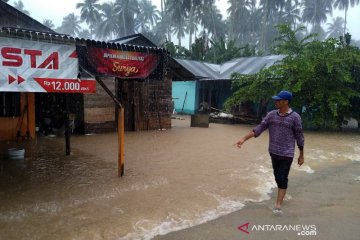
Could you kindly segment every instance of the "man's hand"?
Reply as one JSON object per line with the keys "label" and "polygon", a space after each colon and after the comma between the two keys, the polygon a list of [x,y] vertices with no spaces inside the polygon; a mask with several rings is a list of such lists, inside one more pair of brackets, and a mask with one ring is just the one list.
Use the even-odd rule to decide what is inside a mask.
{"label": "man's hand", "polygon": [[243,138],[241,139],[234,144],[234,146],[238,146],[236,147],[241,148],[242,145],[246,140]]}
{"label": "man's hand", "polygon": [[304,162],[304,156],[301,154],[298,158],[298,165],[301,166]]}
{"label": "man's hand", "polygon": [[234,146],[238,146],[236,147],[241,148],[241,146],[242,146],[244,142],[251,138],[255,136],[255,133],[252,131],[249,132],[249,133],[244,136],[244,137],[239,140],[234,144],[232,145]]}

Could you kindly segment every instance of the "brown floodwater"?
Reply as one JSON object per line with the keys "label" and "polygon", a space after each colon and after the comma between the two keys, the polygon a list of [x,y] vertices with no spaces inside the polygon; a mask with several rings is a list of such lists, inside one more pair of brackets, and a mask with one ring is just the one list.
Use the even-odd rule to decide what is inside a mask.
{"label": "brown floodwater", "polygon": [[[117,178],[117,133],[79,136],[71,136],[72,154],[65,157],[65,141],[63,137],[48,138],[44,137],[29,143],[3,142],[1,146],[0,175],[0,239],[150,239],[156,235],[162,234],[196,225],[240,209],[249,202],[268,199],[270,191],[275,187],[269,157],[267,151],[268,136],[266,132],[258,138],[250,140],[240,150],[232,146],[237,139],[251,130],[252,126],[242,125],[210,124],[210,128],[191,128],[189,119],[184,116],[184,120],[174,119],[172,128],[164,131],[134,132],[125,132],[125,177]],[[360,135],[352,133],[331,133],[305,132],[305,164],[300,168],[293,163],[289,184],[291,190],[291,178],[297,175],[315,174],[321,171],[322,166],[330,164],[340,164],[347,161],[360,161]],[[25,143],[26,155],[25,160],[8,160],[4,154],[9,147],[19,146]]]}

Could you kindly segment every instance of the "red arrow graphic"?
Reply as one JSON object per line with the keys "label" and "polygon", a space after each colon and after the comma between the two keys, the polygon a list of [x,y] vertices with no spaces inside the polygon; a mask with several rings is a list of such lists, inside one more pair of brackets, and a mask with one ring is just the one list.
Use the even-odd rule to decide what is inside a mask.
{"label": "red arrow graphic", "polygon": [[73,53],[69,55],[69,58],[78,58],[77,52],[75,50]]}
{"label": "red arrow graphic", "polygon": [[8,75],[8,80],[10,85],[11,84],[18,79],[16,79],[16,78],[10,75]]}
{"label": "red arrow graphic", "polygon": [[18,76],[18,84],[20,84],[26,80],[20,76]]}
{"label": "red arrow graphic", "polygon": [[26,80],[22,77],[20,76],[17,76],[17,79],[14,77],[10,75],[8,75],[8,80],[9,84],[11,84],[17,80],[18,82],[18,84],[20,84]]}

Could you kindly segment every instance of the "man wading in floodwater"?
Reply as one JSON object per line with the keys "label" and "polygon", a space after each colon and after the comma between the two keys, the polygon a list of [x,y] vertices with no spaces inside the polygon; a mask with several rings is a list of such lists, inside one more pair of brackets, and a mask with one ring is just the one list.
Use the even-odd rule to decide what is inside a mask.
{"label": "man wading in floodwater", "polygon": [[281,212],[281,205],[285,196],[288,183],[288,176],[294,156],[295,148],[295,139],[301,155],[298,158],[298,163],[300,167],[304,162],[304,154],[303,150],[304,146],[304,139],[300,116],[290,108],[289,104],[292,99],[292,94],[287,91],[282,91],[272,98],[275,102],[276,110],[269,112],[259,125],[234,144],[239,148],[244,144],[244,142],[253,137],[258,137],[264,130],[269,129],[269,152],[271,157],[274,174],[278,189],[277,200],[274,208],[274,212]]}

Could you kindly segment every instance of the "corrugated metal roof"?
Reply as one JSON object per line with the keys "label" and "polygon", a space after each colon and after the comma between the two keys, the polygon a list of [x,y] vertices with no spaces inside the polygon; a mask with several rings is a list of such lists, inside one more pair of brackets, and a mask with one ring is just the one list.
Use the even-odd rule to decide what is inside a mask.
{"label": "corrugated metal roof", "polygon": [[7,21],[2,22],[2,24],[0,20],[0,26],[2,27],[6,25],[8,27],[12,27],[16,28],[20,26],[24,28],[30,28],[34,31],[38,31],[51,33],[56,34],[56,32],[50,28],[41,23],[29,16],[25,14],[9,4],[3,1],[0,1],[0,16]]}
{"label": "corrugated metal roof", "polygon": [[235,59],[229,62],[234,63],[231,67],[227,67],[230,65],[225,66],[226,62],[221,69],[222,71],[220,74],[222,79],[230,79],[232,73],[237,72],[237,73],[246,74],[253,74],[259,72],[262,68],[271,66],[272,65],[283,58],[285,56],[279,55],[269,55],[271,56],[253,57],[247,57]]}
{"label": "corrugated metal roof", "polygon": [[139,38],[137,37],[134,37],[126,39],[112,40],[108,42],[114,42],[120,44],[128,43],[129,42],[133,40]]}
{"label": "corrugated metal roof", "polygon": [[175,59],[177,62],[189,71],[198,78],[209,79],[217,79],[219,74],[219,72],[218,71],[214,71],[213,68],[209,67],[206,63],[198,61],[189,60],[179,59]]}
{"label": "corrugated metal roof", "polygon": [[128,44],[145,46],[150,47],[157,47],[157,45],[143,35],[141,34],[133,34],[135,35],[131,35],[123,37],[109,41],[110,42],[112,42],[120,44]]}
{"label": "corrugated metal roof", "polygon": [[113,42],[96,41],[91,39],[75,38],[69,35],[64,34],[52,33],[38,31],[26,29],[19,28],[5,27],[0,27],[0,36],[5,37],[21,38],[24,39],[40,41],[64,43],[74,43],[80,45],[94,46],[101,48],[107,48],[120,50],[127,51],[146,52],[153,53],[167,53],[166,48],[144,46],[128,44],[121,44]]}
{"label": "corrugated metal roof", "polygon": [[231,79],[231,74],[235,72],[243,74],[253,74],[259,72],[262,68],[270,66],[281,60],[285,56],[279,55],[270,55],[272,56],[250,57],[246,57],[234,59],[230,61],[224,63],[220,65],[207,63],[202,62],[198,61],[179,59],[175,59],[176,61],[189,71],[195,75],[195,76],[204,80],[227,80]]}

